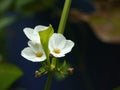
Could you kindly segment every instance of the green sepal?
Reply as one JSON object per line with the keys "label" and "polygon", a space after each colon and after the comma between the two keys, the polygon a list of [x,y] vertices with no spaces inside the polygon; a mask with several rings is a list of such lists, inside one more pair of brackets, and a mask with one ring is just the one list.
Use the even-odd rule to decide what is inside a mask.
{"label": "green sepal", "polygon": [[45,62],[41,62],[41,66],[42,65],[39,70],[35,71],[35,77],[40,77],[49,72],[50,70],[50,66],[44,61]]}
{"label": "green sepal", "polygon": [[39,72],[43,73],[46,72],[46,68],[45,67],[41,67],[39,70]]}
{"label": "green sepal", "polygon": [[68,75],[69,73],[68,74],[69,63],[68,65],[64,59],[64,62],[62,63],[58,63],[56,67],[55,75],[56,79],[60,81],[65,79]]}
{"label": "green sepal", "polygon": [[63,64],[60,66],[60,69],[64,69],[65,66],[66,68],[67,62],[64,60]]}
{"label": "green sepal", "polygon": [[48,43],[50,38],[54,32],[54,30],[50,24],[49,26],[46,30],[42,31],[39,32],[41,43],[47,57],[47,60],[49,60],[49,52],[50,52],[48,48]]}
{"label": "green sepal", "polygon": [[46,72],[50,71],[50,65],[47,65],[49,64],[45,61],[43,62],[41,62],[42,67],[40,67],[39,71],[42,71],[40,70],[45,69],[45,71],[48,71]]}
{"label": "green sepal", "polygon": [[38,75],[40,77],[48,72],[47,68],[43,66],[43,67],[40,68],[38,72],[39,72]]}

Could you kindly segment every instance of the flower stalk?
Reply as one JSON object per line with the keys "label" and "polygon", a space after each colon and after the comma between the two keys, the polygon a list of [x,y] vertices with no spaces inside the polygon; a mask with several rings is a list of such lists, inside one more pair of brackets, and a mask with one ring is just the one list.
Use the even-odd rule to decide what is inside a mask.
{"label": "flower stalk", "polygon": [[61,17],[58,29],[58,33],[59,33],[63,34],[64,32],[66,23],[68,16],[71,4],[71,0],[65,0],[64,6]]}
{"label": "flower stalk", "polygon": [[51,83],[52,79],[52,72],[48,72],[48,75],[45,87],[45,90],[50,90]]}
{"label": "flower stalk", "polygon": [[[64,6],[61,17],[58,29],[58,33],[59,33],[63,34],[64,32],[66,23],[68,16],[71,4],[71,0],[65,0]],[[48,76],[45,87],[45,90],[50,90],[50,87],[52,79],[52,72],[50,70],[48,73]],[[55,59],[55,63],[56,61],[58,59]]]}

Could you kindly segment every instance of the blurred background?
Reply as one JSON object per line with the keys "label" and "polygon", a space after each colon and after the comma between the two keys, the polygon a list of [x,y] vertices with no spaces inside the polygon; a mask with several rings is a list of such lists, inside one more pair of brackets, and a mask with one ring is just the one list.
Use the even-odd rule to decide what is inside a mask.
{"label": "blurred background", "polygon": [[[65,58],[75,69],[74,73],[66,78],[66,79],[62,81],[58,81],[53,78],[51,90],[120,90],[120,32],[120,0],[72,0],[72,3],[64,35],[69,39],[73,40],[75,42],[75,46],[71,53],[67,54]],[[44,90],[47,75],[45,75],[40,78],[34,78],[34,72],[40,68],[40,63],[36,63],[30,62],[24,59],[20,54],[22,49],[26,47],[28,39],[26,37],[23,32],[23,28],[28,27],[34,28],[37,25],[44,25],[48,26],[50,23],[54,28],[56,33],[58,27],[62,9],[64,4],[64,0],[0,0],[0,90]]]}

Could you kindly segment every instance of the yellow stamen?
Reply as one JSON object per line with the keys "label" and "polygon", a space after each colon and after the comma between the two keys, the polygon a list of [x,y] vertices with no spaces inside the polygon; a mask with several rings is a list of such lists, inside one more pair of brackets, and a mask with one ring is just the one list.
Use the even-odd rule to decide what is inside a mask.
{"label": "yellow stamen", "polygon": [[36,55],[36,57],[42,57],[43,53],[39,52],[37,52]]}
{"label": "yellow stamen", "polygon": [[60,53],[60,49],[54,49],[54,51],[57,55],[58,54]]}

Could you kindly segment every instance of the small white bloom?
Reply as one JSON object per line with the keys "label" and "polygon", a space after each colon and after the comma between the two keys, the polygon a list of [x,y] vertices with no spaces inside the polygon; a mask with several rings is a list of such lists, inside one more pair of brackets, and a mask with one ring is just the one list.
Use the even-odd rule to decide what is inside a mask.
{"label": "small white bloom", "polygon": [[23,30],[25,34],[28,38],[29,39],[34,42],[39,43],[40,43],[40,37],[38,32],[41,31],[47,30],[48,27],[46,26],[39,25],[34,28],[35,29],[29,28],[24,28],[24,30]]}
{"label": "small white bloom", "polygon": [[66,39],[62,34],[54,33],[50,38],[48,48],[49,46],[50,53],[55,57],[61,57],[65,56],[65,54],[71,51],[74,45],[74,42],[70,40],[66,40]]}
{"label": "small white bloom", "polygon": [[21,55],[28,60],[34,62],[40,62],[45,60],[46,58],[46,56],[44,50],[43,50],[41,45],[39,43],[35,43],[31,41],[28,42],[29,47],[24,48],[21,52]]}

